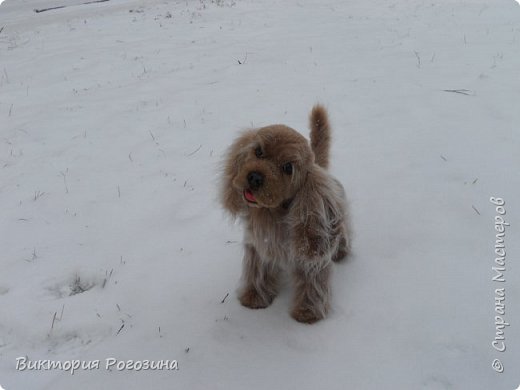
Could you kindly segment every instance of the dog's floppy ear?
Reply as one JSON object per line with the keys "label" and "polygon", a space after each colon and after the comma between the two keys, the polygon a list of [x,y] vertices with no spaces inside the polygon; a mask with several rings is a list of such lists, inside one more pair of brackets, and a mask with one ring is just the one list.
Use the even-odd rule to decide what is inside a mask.
{"label": "dog's floppy ear", "polygon": [[291,230],[294,235],[292,242],[296,246],[292,249],[297,257],[308,260],[323,258],[330,252],[330,243],[332,226],[341,211],[337,209],[336,203],[332,197],[335,191],[330,188],[330,181],[326,179],[325,174],[319,167],[315,167],[309,172],[304,186],[300,189],[293,202],[290,209],[290,218]]}
{"label": "dog's floppy ear", "polygon": [[223,160],[220,187],[220,201],[223,206],[233,217],[237,217],[242,212],[247,211],[247,206],[242,198],[242,193],[235,188],[233,184],[233,180],[237,174],[246,157],[250,147],[251,147],[256,133],[254,130],[249,130],[242,133],[233,143],[228,149],[224,162]]}

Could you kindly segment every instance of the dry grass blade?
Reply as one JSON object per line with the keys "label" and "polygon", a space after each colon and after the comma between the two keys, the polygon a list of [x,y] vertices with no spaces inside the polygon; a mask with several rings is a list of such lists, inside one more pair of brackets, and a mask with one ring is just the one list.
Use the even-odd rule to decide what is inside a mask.
{"label": "dry grass blade", "polygon": [[444,92],[448,92],[461,94],[466,95],[471,95],[470,90],[464,89],[445,89]]}
{"label": "dry grass blade", "polygon": [[222,305],[223,304],[229,295],[229,293],[226,293],[225,297],[221,300]]}

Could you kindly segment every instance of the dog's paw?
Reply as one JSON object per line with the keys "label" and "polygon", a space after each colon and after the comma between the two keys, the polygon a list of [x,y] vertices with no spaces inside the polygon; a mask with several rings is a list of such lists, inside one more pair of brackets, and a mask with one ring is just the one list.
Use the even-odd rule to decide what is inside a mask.
{"label": "dog's paw", "polygon": [[324,318],[323,317],[323,316],[318,314],[314,311],[308,308],[305,308],[297,307],[292,310],[291,315],[295,320],[299,322],[308,324],[312,324]]}
{"label": "dog's paw", "polygon": [[344,260],[348,255],[348,251],[344,249],[338,249],[338,251],[333,255],[332,260],[332,261],[336,262],[340,262]]}
{"label": "dog's paw", "polygon": [[254,288],[249,288],[241,294],[240,298],[239,298],[242,305],[252,309],[260,309],[268,307],[273,301],[274,297],[266,297],[259,294]]}
{"label": "dog's paw", "polygon": [[350,247],[345,237],[342,237],[339,244],[338,248],[336,252],[332,257],[333,262],[340,262],[345,259],[349,255],[350,251]]}

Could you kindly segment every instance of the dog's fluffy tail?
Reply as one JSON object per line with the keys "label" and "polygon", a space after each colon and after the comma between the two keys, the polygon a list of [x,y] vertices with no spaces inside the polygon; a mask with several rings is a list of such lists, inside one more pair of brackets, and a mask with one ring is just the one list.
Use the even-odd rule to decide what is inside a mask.
{"label": "dog's fluffy tail", "polygon": [[313,108],[310,117],[310,131],[311,147],[315,155],[315,163],[326,169],[329,164],[329,154],[331,134],[328,118],[327,110],[322,105],[316,104]]}

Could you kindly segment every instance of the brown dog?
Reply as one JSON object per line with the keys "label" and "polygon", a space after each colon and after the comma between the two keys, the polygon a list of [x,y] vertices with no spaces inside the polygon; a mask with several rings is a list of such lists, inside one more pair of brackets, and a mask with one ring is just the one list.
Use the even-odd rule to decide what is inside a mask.
{"label": "brown dog", "polygon": [[332,261],[339,261],[348,254],[350,247],[345,195],[342,185],[327,172],[330,142],[330,131],[326,109],[317,104],[310,114],[311,144],[295,130],[283,125],[273,125],[244,132],[230,147],[223,171],[221,200],[224,207],[232,216],[241,218],[245,224],[243,272],[243,287],[240,293],[240,303],[250,308],[266,308],[278,293],[278,277],[282,269],[290,271],[296,288],[291,316],[299,322],[312,323],[326,317],[330,303],[330,293],[329,280]]}

